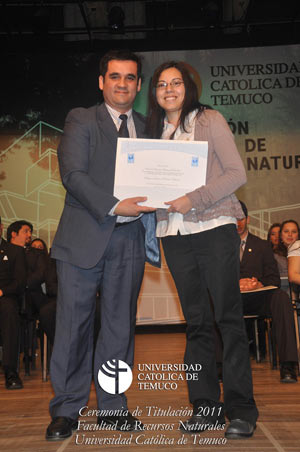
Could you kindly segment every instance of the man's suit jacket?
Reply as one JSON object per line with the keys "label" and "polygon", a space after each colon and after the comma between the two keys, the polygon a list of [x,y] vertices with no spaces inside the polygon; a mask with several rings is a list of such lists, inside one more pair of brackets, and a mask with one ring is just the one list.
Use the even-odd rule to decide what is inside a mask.
{"label": "man's suit jacket", "polygon": [[280,287],[280,277],[277,265],[270,243],[248,232],[248,235],[241,263],[240,264],[240,278],[248,278],[255,277],[265,286],[272,285]]}
{"label": "man's suit jacket", "polygon": [[[78,108],[71,111],[67,116],[63,135],[58,150],[58,157],[62,182],[67,191],[64,208],[52,247],[51,253],[52,257],[72,264],[82,268],[91,268],[96,265],[103,255],[115,225],[116,217],[107,215],[110,210],[119,200],[113,196],[115,163],[118,133],[114,123],[104,103],[99,106],[95,106],[88,109]],[[145,125],[143,116],[133,111],[133,116],[137,137],[144,138],[144,131]]]}
{"label": "man's suit jacket", "polygon": [[25,288],[26,284],[26,270],[25,255],[24,250],[22,247],[8,243],[2,238],[0,245],[0,288],[3,292],[3,296],[10,296],[17,297],[22,294]]}
{"label": "man's suit jacket", "polygon": [[45,282],[47,262],[47,256],[41,250],[31,247],[25,250],[26,261],[27,273],[27,287],[30,291],[39,293],[43,293],[41,284]]}

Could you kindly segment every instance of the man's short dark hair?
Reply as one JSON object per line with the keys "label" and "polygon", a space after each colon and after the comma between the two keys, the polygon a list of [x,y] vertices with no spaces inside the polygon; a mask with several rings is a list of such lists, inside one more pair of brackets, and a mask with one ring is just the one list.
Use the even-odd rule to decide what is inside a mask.
{"label": "man's short dark hair", "polygon": [[28,226],[30,229],[32,233],[33,229],[33,225],[30,223],[24,220],[18,220],[9,225],[7,229],[7,241],[10,242],[12,238],[12,232],[14,232],[18,234],[20,230],[23,226]]}
{"label": "man's short dark hair", "polygon": [[246,218],[248,217],[248,210],[245,204],[245,203],[240,200],[239,201],[241,205],[241,209],[242,207],[243,213],[244,213]]}
{"label": "man's short dark hair", "polygon": [[100,63],[100,75],[104,78],[108,68],[108,65],[109,61],[114,60],[129,61],[133,61],[137,63],[137,76],[139,80],[141,78],[142,64],[141,57],[138,55],[129,50],[120,49],[118,50],[111,50],[108,52],[101,58]]}

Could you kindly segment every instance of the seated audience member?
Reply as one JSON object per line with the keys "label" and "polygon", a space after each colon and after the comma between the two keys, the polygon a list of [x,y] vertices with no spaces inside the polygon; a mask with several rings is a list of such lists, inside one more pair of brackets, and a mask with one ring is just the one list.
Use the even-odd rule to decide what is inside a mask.
{"label": "seated audience member", "polygon": [[[291,219],[285,221],[281,224],[280,233],[279,232],[280,238],[280,243],[281,243],[285,246],[286,250],[297,240],[299,239],[299,226],[296,220]],[[287,251],[286,254],[287,256]]]}
{"label": "seated audience member", "polygon": [[31,243],[31,247],[36,248],[42,251],[46,258],[45,282],[42,284],[42,288],[45,295],[45,302],[40,305],[39,313],[39,317],[40,325],[42,329],[46,334],[52,346],[54,342],[55,329],[56,311],[57,282],[56,267],[55,260],[50,257],[46,243],[40,238],[35,238]]}
{"label": "seated audience member", "polygon": [[50,259],[47,246],[43,240],[39,238],[35,239],[31,242],[31,236],[33,228],[30,223],[23,221],[18,221],[9,226],[7,234],[9,240],[13,243],[20,246],[26,247],[25,250],[27,273],[26,302],[25,312],[29,318],[39,317],[41,328],[45,331],[50,342],[53,346],[55,328],[57,281],[56,276],[55,261]]}
{"label": "seated audience member", "polygon": [[19,333],[20,329],[19,306],[19,298],[25,288],[26,282],[25,255],[24,250],[14,245],[8,244],[2,237],[3,227],[0,216],[0,330],[2,341],[3,352],[2,361],[2,365],[5,375],[6,389],[21,389],[23,385],[17,371],[18,367],[19,349]]}
{"label": "seated audience member", "polygon": [[272,246],[273,252],[275,251],[279,244],[279,235],[281,224],[279,223],[273,223],[270,227],[268,232],[267,239],[271,244]]}
{"label": "seated audience member", "polygon": [[32,247],[40,250],[43,251],[44,255],[48,256],[48,249],[46,243],[40,238],[34,238],[36,239],[32,240],[30,246]]}
{"label": "seated audience member", "polygon": [[25,247],[26,265],[27,273],[26,298],[26,313],[29,317],[33,317],[39,313],[41,306],[47,302],[47,299],[42,289],[42,284],[44,283],[47,263],[47,257],[44,251],[36,247],[30,247],[33,228],[30,222],[22,220],[12,223],[7,230],[7,238],[10,243],[23,247]]}
{"label": "seated audience member", "polygon": [[30,246],[32,235],[33,228],[32,224],[24,220],[19,220],[9,225],[7,229],[7,238],[8,242],[16,245],[21,246],[24,248]]}
{"label": "seated audience member", "polygon": [[280,239],[280,232],[281,224],[279,223],[274,223],[269,229],[267,239],[271,244],[273,251],[275,259],[277,262],[278,268],[280,275],[280,277],[287,277],[287,262],[286,255],[278,250]]}
{"label": "seated audience member", "polygon": [[[47,267],[49,258],[48,248],[45,242],[45,241],[40,238],[34,238],[36,239],[32,240],[30,245],[31,247],[39,250],[44,254],[46,261],[46,267]],[[43,293],[46,294],[46,290],[45,283],[44,281],[41,285]],[[47,271],[47,268],[46,269],[45,271]]]}
{"label": "seated audience member", "polygon": [[289,282],[300,286],[300,240],[296,240],[288,249],[288,274]]}
{"label": "seated audience member", "polygon": [[[292,305],[288,295],[279,288],[278,289],[253,293],[243,293],[242,297],[244,313],[246,315],[258,314],[262,315],[271,314],[275,330],[277,344],[280,363],[280,381],[284,383],[293,383],[297,381],[296,365],[297,363],[297,352],[293,313]],[[237,226],[241,241],[240,285],[240,289],[245,292],[271,285],[280,287],[280,278],[277,265],[273,255],[272,248],[268,242],[252,234],[248,230],[249,219],[247,208],[243,202],[240,202],[246,218],[239,220]]]}
{"label": "seated audience member", "polygon": [[[287,251],[290,246],[299,238],[299,228],[298,223],[294,220],[285,220],[281,225],[279,232],[279,241],[278,246],[274,252],[274,255],[278,265],[280,276],[286,278],[288,277],[288,272]],[[288,280],[282,282],[281,287],[289,293]]]}
{"label": "seated audience member", "polygon": [[299,227],[298,223],[294,220],[290,219],[291,220],[287,220],[282,223],[279,232],[279,242],[277,247],[275,251],[276,253],[285,257],[287,257],[288,252],[287,251],[289,247],[290,246],[297,240],[299,239]]}
{"label": "seated audience member", "polygon": [[[296,302],[297,311],[299,310],[300,304],[299,300],[300,286],[300,240],[296,240],[288,249],[288,275],[289,281],[291,285],[291,293],[293,298]],[[300,332],[300,318],[298,315],[298,320],[299,330]]]}

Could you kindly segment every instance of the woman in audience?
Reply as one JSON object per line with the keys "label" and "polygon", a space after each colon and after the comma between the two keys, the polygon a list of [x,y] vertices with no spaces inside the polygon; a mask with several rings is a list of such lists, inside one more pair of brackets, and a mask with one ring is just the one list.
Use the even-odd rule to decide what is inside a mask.
{"label": "woman in audience", "polygon": [[[273,223],[269,229],[268,233],[267,240],[271,243],[275,259],[276,259],[280,276],[280,277],[284,277],[287,278],[287,266],[286,249],[282,250],[278,249],[279,248],[280,240],[280,232],[281,224],[279,223]],[[287,288],[285,286],[284,290]]]}
{"label": "woman in audience", "polygon": [[277,247],[278,249],[279,241],[279,236],[281,224],[279,223],[273,223],[270,227],[268,233],[267,240],[271,243],[273,250],[274,251]]}
{"label": "woman in audience", "polygon": [[[300,240],[296,240],[293,244],[289,246],[288,251],[288,278],[291,285],[291,294],[294,301],[296,301],[296,306],[298,310],[300,306],[299,298],[300,284]],[[300,330],[300,318],[298,315],[298,333]]]}
{"label": "woman in audience", "polygon": [[57,286],[56,269],[55,260],[50,258],[47,245],[46,245],[45,241],[40,238],[35,238],[31,243],[31,247],[37,249],[44,255],[45,259],[45,277],[44,282],[42,286],[44,296],[43,301],[39,309],[39,318],[41,327],[46,333],[49,339],[51,344],[53,345],[55,329],[56,304]]}
{"label": "woman in audience", "polygon": [[288,220],[284,221],[281,225],[279,233],[279,244],[277,248],[277,253],[286,257],[287,257],[287,251],[288,247],[292,245],[295,241],[299,239],[299,227],[298,222],[292,219]]}
{"label": "woman in audience", "polygon": [[[299,237],[299,228],[298,223],[294,220],[286,220],[279,226],[278,241],[277,236],[278,223],[276,223],[270,227],[268,235],[268,239],[272,244],[274,255],[277,262],[280,275],[281,278],[288,278],[288,273],[287,250],[290,245],[296,241]],[[285,290],[289,290],[288,284],[284,285],[282,280],[282,288]]]}
{"label": "woman in audience", "polygon": [[297,240],[289,247],[288,252],[288,274],[289,280],[290,282],[295,284],[300,285],[300,240]]}
{"label": "woman in audience", "polygon": [[34,248],[38,249],[42,251],[48,256],[48,249],[46,244],[45,241],[39,238],[33,239],[30,246]]}
{"label": "woman in audience", "polygon": [[[48,262],[49,257],[48,248],[44,240],[43,240],[39,238],[35,238],[35,239],[31,241],[30,246],[32,248],[39,251],[40,255],[43,257],[43,261],[44,275],[42,283],[41,281],[41,286],[43,294],[46,294],[45,281],[47,268]],[[43,305],[45,303],[45,299],[44,298],[44,302]]]}

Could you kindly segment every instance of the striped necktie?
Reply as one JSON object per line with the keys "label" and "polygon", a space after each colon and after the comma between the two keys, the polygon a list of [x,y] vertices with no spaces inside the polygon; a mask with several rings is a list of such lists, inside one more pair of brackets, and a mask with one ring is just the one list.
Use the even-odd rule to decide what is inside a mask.
{"label": "striped necktie", "polygon": [[240,261],[242,261],[242,259],[245,247],[246,241],[247,240],[241,240],[240,247]]}

